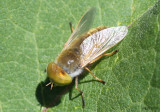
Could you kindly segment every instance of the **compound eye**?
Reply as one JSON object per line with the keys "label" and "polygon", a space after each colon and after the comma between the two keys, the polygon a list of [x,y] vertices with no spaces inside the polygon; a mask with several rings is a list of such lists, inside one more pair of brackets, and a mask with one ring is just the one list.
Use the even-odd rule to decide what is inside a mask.
{"label": "compound eye", "polygon": [[72,81],[72,80],[71,76],[66,73],[63,69],[56,64],[52,62],[48,64],[47,71],[48,76],[52,83],[53,82],[55,84],[57,85],[55,86],[61,86],[70,84]]}

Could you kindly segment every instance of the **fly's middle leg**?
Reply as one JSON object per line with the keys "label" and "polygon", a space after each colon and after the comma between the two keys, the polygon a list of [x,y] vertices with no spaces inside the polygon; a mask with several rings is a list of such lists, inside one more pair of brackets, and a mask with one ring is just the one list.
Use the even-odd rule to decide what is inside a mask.
{"label": "fly's middle leg", "polygon": [[105,84],[105,81],[102,80],[97,77],[86,67],[84,67],[95,79],[99,81],[103,84]]}
{"label": "fly's middle leg", "polygon": [[78,77],[75,77],[75,89],[76,89],[81,93],[82,101],[82,106],[84,109],[85,105],[84,96],[82,95],[84,95],[82,91],[78,88]]}

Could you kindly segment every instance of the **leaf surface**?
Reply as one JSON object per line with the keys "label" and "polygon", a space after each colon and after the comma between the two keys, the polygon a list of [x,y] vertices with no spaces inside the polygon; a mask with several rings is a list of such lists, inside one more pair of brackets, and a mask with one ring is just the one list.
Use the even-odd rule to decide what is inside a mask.
{"label": "leaf surface", "polygon": [[[67,1],[63,0],[56,1],[48,0],[26,0],[28,1],[22,0],[0,0],[0,112],[33,112],[42,111],[44,106],[56,105],[48,109],[48,112],[63,112],[61,111],[72,112],[74,111],[79,112],[83,111],[88,112],[99,112],[126,111],[128,112],[145,111],[149,112],[154,111],[160,111],[160,49],[160,0],[132,0],[128,1],[124,0],[99,0],[75,1],[71,0]],[[129,26],[133,21],[133,25],[129,28],[129,32],[125,39],[119,44],[107,52],[119,49],[120,52],[110,57],[105,57],[91,66],[91,69],[96,76],[106,81],[106,85],[103,85],[95,80],[89,73],[85,72],[81,78],[80,78],[78,87],[84,92],[86,106],[83,110],[82,107],[81,96],[75,97],[80,93],[74,89],[74,85],[62,87],[55,87],[52,91],[44,85],[47,83],[46,74],[44,70],[49,62],[54,61],[60,52],[71,33],[68,23],[72,21],[74,28],[81,17],[89,7],[97,7],[97,13],[93,27],[104,25],[110,27],[124,25]],[[65,93],[60,99],[58,96]]]}

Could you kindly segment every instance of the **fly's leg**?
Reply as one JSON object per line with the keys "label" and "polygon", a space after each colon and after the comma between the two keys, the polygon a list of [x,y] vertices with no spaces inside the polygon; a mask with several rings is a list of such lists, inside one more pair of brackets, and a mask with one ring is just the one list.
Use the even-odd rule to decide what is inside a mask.
{"label": "fly's leg", "polygon": [[54,85],[52,82],[49,82],[46,86],[47,86],[51,85],[51,89],[50,87],[51,91]]}
{"label": "fly's leg", "polygon": [[106,56],[112,55],[118,52],[118,50],[115,50],[114,52],[103,54],[99,56],[90,62],[89,64],[91,64],[103,57]]}
{"label": "fly's leg", "polygon": [[[73,29],[72,22],[70,22],[69,24],[70,26],[71,32],[72,34],[74,30]],[[68,41],[64,44],[64,48],[65,47]]]}
{"label": "fly's leg", "polygon": [[71,32],[72,34],[74,30],[73,29],[72,22],[70,22],[69,24],[70,26]]}
{"label": "fly's leg", "polygon": [[82,101],[82,106],[84,109],[85,105],[84,96],[82,95],[84,95],[82,91],[78,88],[78,77],[75,77],[75,89],[76,89],[81,93]]}
{"label": "fly's leg", "polygon": [[[118,50],[115,50],[114,52],[103,54],[99,56],[90,62],[89,64],[91,64],[98,60],[104,56],[112,55],[118,52]],[[97,80],[104,84],[105,84],[105,81],[102,80],[97,77],[86,67],[83,67],[89,72],[90,72],[91,75]]]}
{"label": "fly's leg", "polygon": [[105,81],[102,80],[97,77],[86,67],[84,67],[94,78],[104,84],[105,84]]}

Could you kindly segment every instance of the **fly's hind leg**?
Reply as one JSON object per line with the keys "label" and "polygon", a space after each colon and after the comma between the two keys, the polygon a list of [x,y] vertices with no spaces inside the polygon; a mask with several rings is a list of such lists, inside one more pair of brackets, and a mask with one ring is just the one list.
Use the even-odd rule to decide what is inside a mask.
{"label": "fly's hind leg", "polygon": [[[90,62],[89,64],[91,64],[98,60],[104,56],[112,55],[118,52],[118,50],[115,50],[114,52],[103,54],[99,56]],[[97,77],[86,67],[83,67],[89,72],[90,72],[91,75],[97,80],[104,84],[105,84],[105,81],[102,80]]]}
{"label": "fly's hind leg", "polygon": [[103,57],[106,56],[112,55],[118,52],[118,50],[115,50],[114,52],[103,54],[99,56],[90,62],[89,64],[91,64]]}
{"label": "fly's hind leg", "polygon": [[105,84],[105,81],[102,80],[97,77],[86,67],[84,67],[95,79],[99,81],[103,84]]}
{"label": "fly's hind leg", "polygon": [[78,87],[78,77],[75,77],[75,89],[76,89],[81,93],[82,101],[82,107],[84,108],[85,107],[85,103],[83,93]]}

